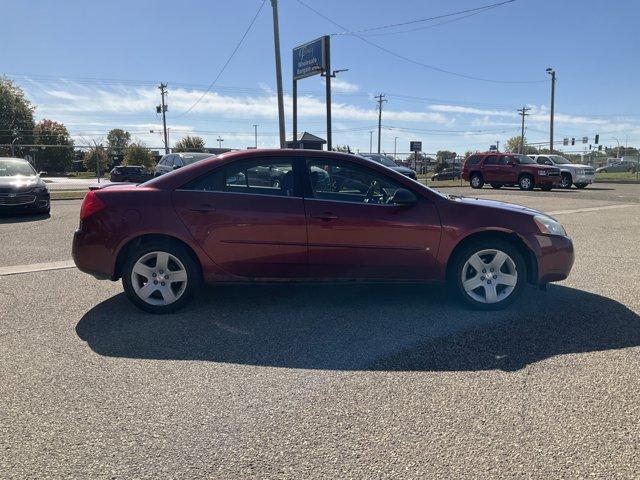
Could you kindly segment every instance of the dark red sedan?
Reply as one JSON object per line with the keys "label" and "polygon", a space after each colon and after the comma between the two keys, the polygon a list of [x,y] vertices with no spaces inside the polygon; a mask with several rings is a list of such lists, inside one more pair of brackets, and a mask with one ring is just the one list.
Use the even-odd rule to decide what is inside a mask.
{"label": "dark red sedan", "polygon": [[[153,313],[173,312],[187,303],[202,281],[303,280],[339,280],[449,282],[466,302],[478,308],[493,309],[513,302],[526,283],[540,285],[567,278],[573,263],[573,245],[560,223],[541,212],[512,204],[444,195],[379,164],[356,155],[304,150],[253,150],[231,153],[198,162],[137,186],[112,186],[88,193],[80,211],[80,225],[74,236],[73,257],[79,269],[101,279],[122,280],[126,294],[136,306]],[[278,173],[279,183],[261,182],[255,172],[267,170]]]}

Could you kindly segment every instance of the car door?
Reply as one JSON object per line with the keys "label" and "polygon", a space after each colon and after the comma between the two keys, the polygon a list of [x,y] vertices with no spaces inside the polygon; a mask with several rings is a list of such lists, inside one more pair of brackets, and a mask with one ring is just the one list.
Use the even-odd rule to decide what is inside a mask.
{"label": "car door", "polygon": [[489,183],[496,182],[500,182],[500,168],[498,164],[499,159],[499,155],[489,155],[485,157],[482,168],[482,172],[485,182]]}
{"label": "car door", "polygon": [[498,177],[500,182],[505,183],[512,184],[516,184],[518,181],[518,172],[519,174],[518,164],[515,158],[511,156],[507,155],[502,155],[499,160],[499,173]]}
{"label": "car door", "polygon": [[[214,262],[230,274],[246,277],[269,278],[306,276],[307,256],[307,227],[303,200],[296,177],[299,168],[293,158],[284,156],[240,160],[222,166],[174,191],[172,195],[175,209],[195,240]],[[275,187],[250,180],[256,178],[255,169],[272,167],[287,171],[281,184]]]}
{"label": "car door", "polygon": [[428,279],[436,277],[436,257],[440,239],[441,227],[437,210],[431,201],[416,192],[417,202],[412,205],[398,205],[388,202],[398,188],[407,188],[403,184],[375,169],[341,159],[329,159],[308,157],[307,164],[308,183],[304,200],[307,219],[309,250],[309,271],[311,276],[322,277],[376,279]]}

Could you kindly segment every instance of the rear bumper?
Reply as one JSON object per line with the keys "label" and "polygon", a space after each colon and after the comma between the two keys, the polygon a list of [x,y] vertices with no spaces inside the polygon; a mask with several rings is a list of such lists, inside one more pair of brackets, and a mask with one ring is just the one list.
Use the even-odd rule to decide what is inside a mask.
{"label": "rear bumper", "polygon": [[113,279],[113,268],[115,263],[112,259],[113,253],[104,245],[104,238],[78,228],[74,233],[72,248],[72,257],[78,269],[93,276],[98,279]]}
{"label": "rear bumper", "polygon": [[566,279],[570,273],[574,262],[574,251],[573,244],[570,238],[554,235],[529,234],[524,237],[537,258],[537,284],[543,284]]}

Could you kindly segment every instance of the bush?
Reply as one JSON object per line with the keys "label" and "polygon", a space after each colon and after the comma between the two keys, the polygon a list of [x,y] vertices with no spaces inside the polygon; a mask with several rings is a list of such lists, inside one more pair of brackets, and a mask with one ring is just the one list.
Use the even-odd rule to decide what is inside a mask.
{"label": "bush", "polygon": [[129,145],[124,156],[124,164],[132,166],[143,166],[147,168],[151,168],[155,165],[154,158],[147,147],[141,142],[134,142]]}
{"label": "bush", "polygon": [[109,163],[109,158],[107,154],[106,150],[103,146],[99,145],[88,150],[85,154],[83,158],[83,162],[88,172],[89,171],[96,172],[97,162],[100,166],[100,172],[103,173],[107,170]]}

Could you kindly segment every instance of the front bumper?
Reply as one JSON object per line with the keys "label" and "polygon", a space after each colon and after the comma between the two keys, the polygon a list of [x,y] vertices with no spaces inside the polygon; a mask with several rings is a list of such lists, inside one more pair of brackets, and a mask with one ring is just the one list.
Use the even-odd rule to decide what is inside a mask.
{"label": "front bumper", "polygon": [[45,211],[49,209],[50,203],[50,196],[48,192],[37,194],[26,193],[6,194],[0,194],[0,213],[8,213],[12,214]]}
{"label": "front bumper", "polygon": [[574,250],[572,240],[568,237],[555,235],[537,234],[533,233],[525,236],[525,239],[533,252],[537,260],[537,283],[542,285],[550,282],[559,281],[566,279],[570,273],[574,262]]}
{"label": "front bumper", "polygon": [[595,180],[595,174],[591,174],[579,175],[575,174],[577,175],[574,175],[572,180],[574,184],[592,184]]}

